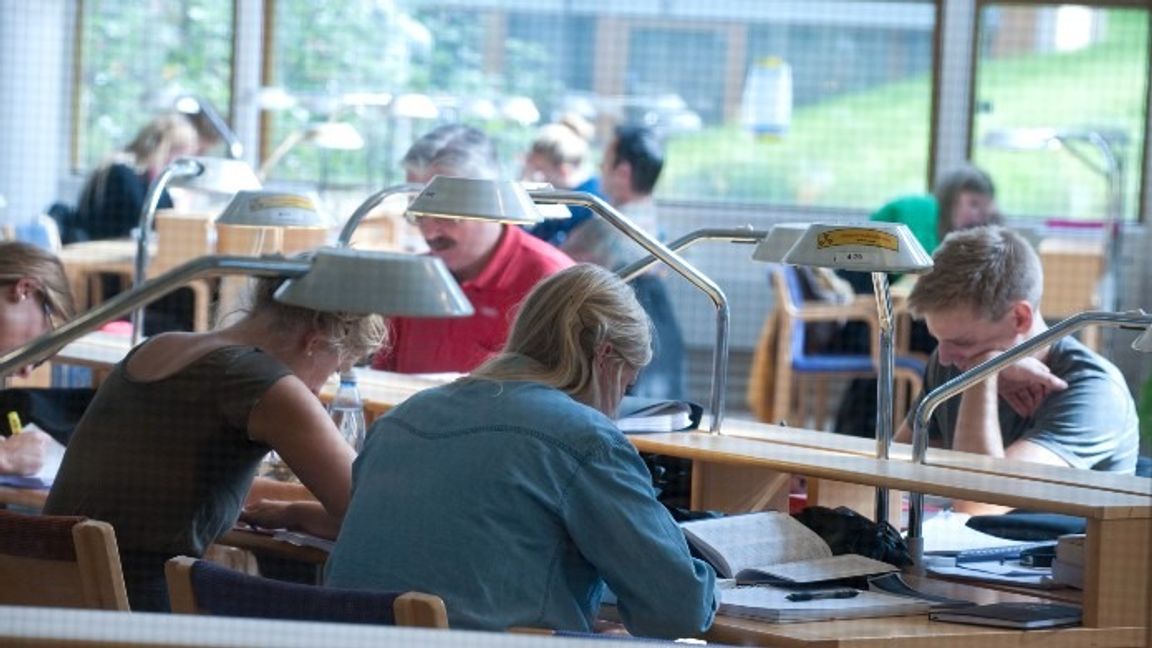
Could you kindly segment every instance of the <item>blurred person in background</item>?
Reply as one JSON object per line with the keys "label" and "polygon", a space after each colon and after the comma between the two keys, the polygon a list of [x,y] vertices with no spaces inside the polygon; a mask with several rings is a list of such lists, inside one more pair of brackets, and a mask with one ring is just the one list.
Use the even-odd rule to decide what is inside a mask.
{"label": "blurred person in background", "polygon": [[[638,126],[618,126],[604,153],[601,165],[601,187],[612,206],[653,237],[661,238],[657,214],[652,195],[664,164],[663,146],[653,130]],[[683,399],[687,397],[687,369],[683,338],[663,277],[657,272],[648,272],[631,281],[638,299],[652,321],[655,333],[653,361],[642,372],[629,393],[641,397],[664,399]],[[645,255],[647,251],[602,218],[592,217],[573,229],[560,247],[576,261],[594,263],[614,271]]]}
{"label": "blurred person in background", "polygon": [[[69,236],[64,236],[64,242],[111,239],[128,237],[139,222],[140,213],[150,184],[172,160],[180,156],[196,154],[200,149],[200,139],[194,125],[182,114],[173,112],[159,115],[146,124],[126,147],[113,155],[90,174],[81,191]],[[165,190],[160,197],[157,209],[168,209],[173,207],[172,199]]]}
{"label": "blurred person in background", "polygon": [[[591,140],[594,134],[594,126],[577,113],[567,113],[558,122],[542,126],[524,160],[523,180],[533,182],[547,182],[555,189],[589,193],[603,198],[598,179],[593,173],[588,163]],[[591,209],[570,205],[571,218],[546,220],[528,229],[533,235],[554,245],[558,246],[562,244],[570,231],[592,217]]]}

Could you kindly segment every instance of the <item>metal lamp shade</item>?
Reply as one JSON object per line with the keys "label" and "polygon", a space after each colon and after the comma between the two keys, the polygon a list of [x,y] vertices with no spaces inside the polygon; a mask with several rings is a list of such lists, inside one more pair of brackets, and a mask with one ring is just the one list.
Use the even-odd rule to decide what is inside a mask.
{"label": "metal lamp shade", "polygon": [[904,224],[869,223],[865,225],[834,225],[812,224],[784,258],[784,262],[793,265],[839,269],[867,272],[921,273],[930,270],[934,262]]}
{"label": "metal lamp shade", "polygon": [[335,150],[358,150],[364,147],[364,139],[358,130],[353,126],[345,122],[323,122],[311,125],[304,134],[304,139],[311,142],[316,146],[322,149]]}
{"label": "metal lamp shade", "polygon": [[982,139],[982,144],[989,148],[1013,151],[1037,151],[1051,149],[1057,149],[1061,147],[1057,132],[1050,128],[1009,128],[989,131]]}
{"label": "metal lamp shade", "polygon": [[240,191],[234,197],[217,220],[217,224],[254,227],[313,227],[326,228],[331,225],[330,220],[319,212],[310,198],[296,194],[265,191]]}
{"label": "metal lamp shade", "polygon": [[441,260],[435,257],[343,248],[325,247],[311,253],[311,269],[303,276],[287,280],[275,293],[275,299],[282,303],[322,311],[419,317],[461,317],[473,314],[473,308]]}
{"label": "metal lamp shade", "polygon": [[[250,165],[241,160],[211,157],[182,157],[172,162],[179,169],[169,182],[169,186],[177,186],[210,193],[230,195],[243,190],[258,190],[263,186]],[[191,173],[184,173],[182,169],[188,169]]]}
{"label": "metal lamp shade", "polygon": [[533,225],[542,219],[539,209],[525,189],[518,182],[435,176],[409,206],[406,215],[417,217],[486,220],[521,225]]}
{"label": "metal lamp shade", "polygon": [[769,232],[757,245],[753,252],[752,259],[756,261],[772,263],[783,263],[785,258],[796,242],[802,238],[808,227],[806,223],[780,223],[772,227]]}

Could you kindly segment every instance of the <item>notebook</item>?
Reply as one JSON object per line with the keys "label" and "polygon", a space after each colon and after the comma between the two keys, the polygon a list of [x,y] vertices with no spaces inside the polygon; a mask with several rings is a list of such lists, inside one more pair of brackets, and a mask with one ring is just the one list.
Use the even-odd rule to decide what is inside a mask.
{"label": "notebook", "polygon": [[647,432],[667,432],[692,429],[698,426],[702,413],[702,408],[697,404],[687,401],[652,399],[626,396],[620,404],[615,425],[624,433]]}
{"label": "notebook", "polygon": [[772,623],[779,623],[922,614],[929,611],[931,605],[925,601],[873,591],[859,591],[851,598],[837,598],[791,601],[786,597],[797,590],[761,585],[721,590],[719,613],[734,617],[749,618]]}
{"label": "notebook", "polygon": [[930,620],[1027,630],[1077,625],[1081,622],[1081,608],[1077,606],[1049,603],[1014,602],[1005,602],[964,608],[935,611],[930,614]]}

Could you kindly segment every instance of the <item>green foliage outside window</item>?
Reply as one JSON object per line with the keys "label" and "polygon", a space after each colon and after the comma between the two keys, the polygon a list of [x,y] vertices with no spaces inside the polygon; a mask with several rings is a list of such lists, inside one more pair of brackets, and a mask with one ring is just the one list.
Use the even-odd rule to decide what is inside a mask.
{"label": "green foliage outside window", "polygon": [[124,2],[120,0],[84,0],[81,4],[80,76],[77,86],[79,94],[79,121],[76,165],[82,170],[91,169],[113,151],[121,149],[155,113],[172,108],[172,102],[181,91],[201,95],[226,114],[229,105],[232,68],[233,5],[231,0],[167,0],[163,2]]}

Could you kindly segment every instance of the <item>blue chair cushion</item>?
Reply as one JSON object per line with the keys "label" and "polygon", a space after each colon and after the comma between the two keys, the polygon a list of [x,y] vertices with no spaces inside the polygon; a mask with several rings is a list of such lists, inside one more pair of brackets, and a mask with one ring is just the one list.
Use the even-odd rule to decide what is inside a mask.
{"label": "blue chair cushion", "polygon": [[394,625],[393,603],[400,594],[332,588],[279,581],[241,573],[200,559],[191,567],[191,578],[198,608],[207,614],[220,616],[322,621]]}
{"label": "blue chair cushion", "polygon": [[[866,373],[876,369],[870,356],[854,355],[803,355],[794,357],[792,365],[794,371],[809,373],[835,373],[839,372]],[[895,356],[894,361],[895,368],[905,369],[915,372],[919,375],[923,375],[925,368],[925,363],[917,358],[906,356]]]}

